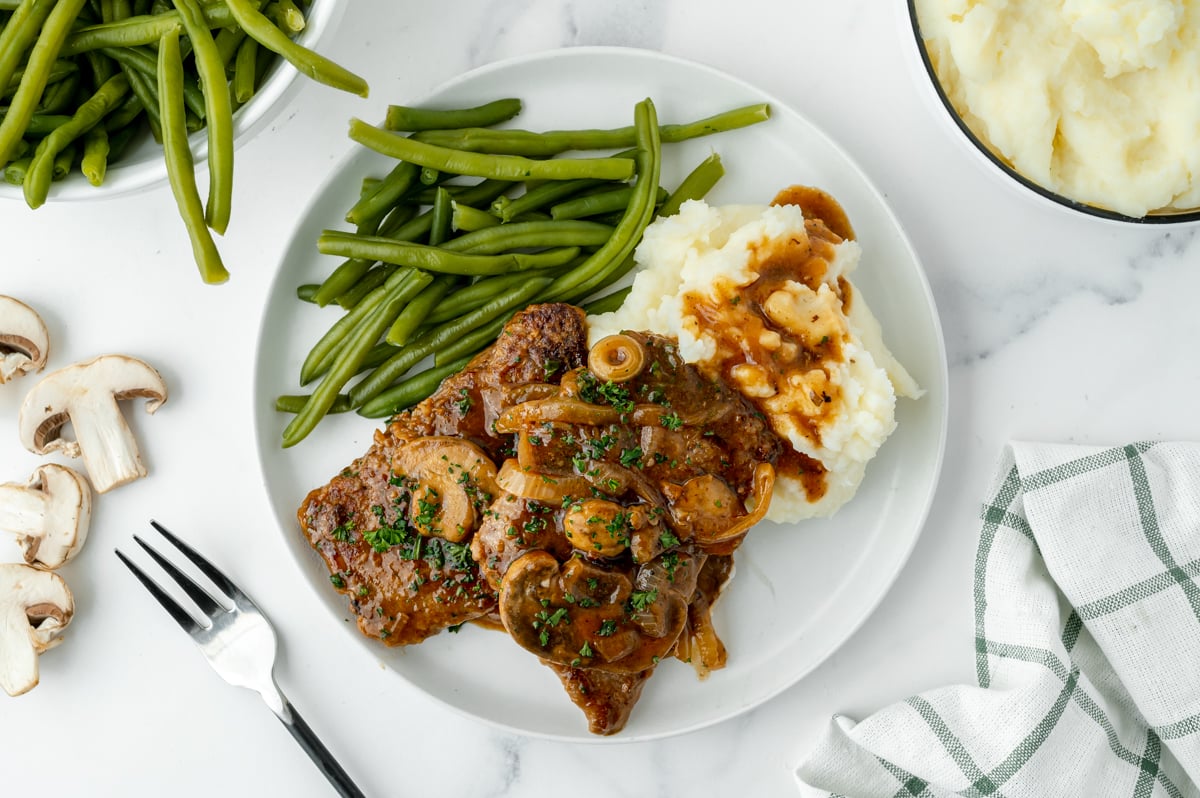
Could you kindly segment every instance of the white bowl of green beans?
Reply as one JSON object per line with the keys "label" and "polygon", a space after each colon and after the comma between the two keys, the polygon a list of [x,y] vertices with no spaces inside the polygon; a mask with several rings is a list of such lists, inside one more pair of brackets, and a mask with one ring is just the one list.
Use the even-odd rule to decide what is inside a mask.
{"label": "white bowl of green beans", "polygon": [[[220,183],[231,178],[233,149],[264,128],[300,86],[298,64],[321,81],[363,95],[367,86],[356,76],[315,54],[321,41],[333,28],[345,4],[330,0],[106,0],[0,0],[0,173],[0,197],[24,202],[36,208],[45,202],[100,199],[144,189],[168,180],[167,155],[183,156],[178,139],[164,146],[163,113],[172,114],[161,94],[160,43],[165,35],[181,35],[182,98],[180,119],[191,163],[175,165],[177,169],[208,158],[217,187],[206,211],[208,227],[221,231],[229,215]],[[229,88],[224,97],[208,88],[218,85]],[[205,275],[206,280],[220,282],[220,275]]]}

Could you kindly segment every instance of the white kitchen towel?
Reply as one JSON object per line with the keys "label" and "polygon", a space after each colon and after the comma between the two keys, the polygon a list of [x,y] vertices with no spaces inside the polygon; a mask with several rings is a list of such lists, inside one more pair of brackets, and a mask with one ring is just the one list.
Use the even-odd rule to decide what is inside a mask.
{"label": "white kitchen towel", "polygon": [[861,722],[835,716],[796,773],[803,797],[894,798],[945,796],[1073,796],[1134,798],[1200,796],[1200,477],[1200,443],[1138,443],[1106,449],[1017,443],[1007,448],[995,484],[981,510],[982,527],[974,566],[975,650],[978,686],[947,686],[892,705]]}

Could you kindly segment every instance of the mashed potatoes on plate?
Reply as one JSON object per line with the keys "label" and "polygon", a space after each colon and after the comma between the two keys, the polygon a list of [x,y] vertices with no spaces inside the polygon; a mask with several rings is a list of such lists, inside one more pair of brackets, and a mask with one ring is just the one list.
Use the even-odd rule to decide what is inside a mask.
{"label": "mashed potatoes on plate", "polygon": [[641,269],[621,310],[589,317],[591,342],[623,330],[647,330],[678,339],[682,357],[712,378],[723,379],[751,399],[796,452],[780,461],[768,518],[782,523],[831,514],[854,494],[871,459],[895,427],[895,396],[919,397],[921,390],[883,344],[880,328],[863,299],[847,278],[861,257],[858,242],[835,234],[820,220],[807,219],[798,205],[712,207],[692,200],[676,215],[650,225],[636,254]]}

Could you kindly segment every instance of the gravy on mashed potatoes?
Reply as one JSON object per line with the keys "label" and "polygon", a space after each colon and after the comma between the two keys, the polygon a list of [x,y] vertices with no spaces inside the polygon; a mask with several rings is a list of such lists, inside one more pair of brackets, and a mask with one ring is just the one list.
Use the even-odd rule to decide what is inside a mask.
{"label": "gravy on mashed potatoes", "polygon": [[915,0],[921,35],[941,86],[967,126],[999,157],[1028,179],[1063,196],[1137,218],[1155,210],[1190,209],[1200,206],[1200,0]]}
{"label": "gravy on mashed potatoes", "polygon": [[774,491],[766,518],[780,523],[831,514],[854,494],[872,457],[894,429],[896,395],[918,397],[922,391],[884,345],[878,324],[848,278],[861,253],[845,213],[833,198],[818,189],[794,187],[781,193],[772,206],[748,205],[713,207],[699,201],[687,201],[677,215],[659,220],[647,229],[635,255],[641,268],[620,311],[589,317],[589,339],[594,342],[622,330],[647,330],[678,339],[680,354],[709,378],[722,380],[755,403],[774,430],[794,448],[778,464]]}

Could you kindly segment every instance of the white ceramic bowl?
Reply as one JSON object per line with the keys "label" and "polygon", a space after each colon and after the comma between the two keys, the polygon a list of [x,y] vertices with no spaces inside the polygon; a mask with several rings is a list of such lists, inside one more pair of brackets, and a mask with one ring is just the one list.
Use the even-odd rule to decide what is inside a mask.
{"label": "white ceramic bowl", "polygon": [[920,64],[917,70],[919,80],[925,84],[935,97],[931,105],[940,107],[943,119],[951,124],[961,135],[960,140],[980,157],[988,170],[1027,195],[1032,194],[1061,208],[1096,218],[1136,224],[1173,224],[1200,221],[1200,209],[1168,211],[1154,211],[1142,217],[1133,217],[1077,201],[1053,191],[1027,178],[991,150],[962,119],[943,89],[929,57],[920,29],[916,8],[916,0],[907,0],[908,19]]}
{"label": "white ceramic bowl", "polygon": [[[47,201],[68,201],[105,199],[146,189],[165,181],[167,176],[161,147],[148,134],[139,142],[133,143],[120,159],[110,164],[102,186],[92,186],[76,167],[68,177],[53,184]],[[234,114],[234,147],[239,147],[261,130],[283,109],[306,79],[292,65],[279,58],[267,74],[255,95]],[[346,3],[335,0],[312,0],[306,13],[307,25],[295,40],[300,44],[319,53],[321,41],[326,40],[340,18]],[[207,157],[207,140],[205,131],[201,130],[189,137],[196,164],[202,163]],[[23,188],[0,181],[0,197],[24,202]]]}

